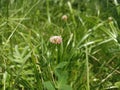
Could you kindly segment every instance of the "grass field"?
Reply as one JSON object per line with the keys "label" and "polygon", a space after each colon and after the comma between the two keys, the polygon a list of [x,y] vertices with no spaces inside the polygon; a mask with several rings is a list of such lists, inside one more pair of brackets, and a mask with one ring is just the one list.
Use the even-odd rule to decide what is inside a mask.
{"label": "grass field", "polygon": [[0,90],[120,90],[120,28],[120,0],[0,0]]}

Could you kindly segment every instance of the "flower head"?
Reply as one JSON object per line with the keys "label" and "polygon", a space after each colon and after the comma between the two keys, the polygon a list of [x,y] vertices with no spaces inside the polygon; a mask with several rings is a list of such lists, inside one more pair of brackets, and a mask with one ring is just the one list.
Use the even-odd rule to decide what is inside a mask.
{"label": "flower head", "polygon": [[63,15],[61,19],[65,21],[67,21],[68,17],[67,15]]}
{"label": "flower head", "polygon": [[108,21],[110,22],[113,21],[113,17],[108,17]]}
{"label": "flower head", "polygon": [[61,36],[54,36],[50,37],[50,42],[54,44],[61,44],[62,43],[62,39]]}

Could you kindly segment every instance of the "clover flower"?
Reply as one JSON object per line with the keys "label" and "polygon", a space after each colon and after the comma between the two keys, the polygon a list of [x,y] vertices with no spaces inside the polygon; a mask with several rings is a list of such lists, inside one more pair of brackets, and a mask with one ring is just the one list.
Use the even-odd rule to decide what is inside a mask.
{"label": "clover flower", "polygon": [[54,44],[61,44],[62,43],[62,39],[61,36],[51,36],[50,38],[50,42]]}
{"label": "clover flower", "polygon": [[63,15],[61,19],[65,21],[67,21],[68,17],[67,15]]}

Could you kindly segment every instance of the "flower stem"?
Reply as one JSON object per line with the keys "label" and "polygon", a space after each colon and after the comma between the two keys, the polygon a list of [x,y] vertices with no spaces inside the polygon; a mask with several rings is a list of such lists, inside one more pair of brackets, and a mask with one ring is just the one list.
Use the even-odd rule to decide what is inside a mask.
{"label": "flower stem", "polygon": [[89,81],[89,62],[88,59],[89,61],[88,56],[88,49],[86,45],[86,65],[87,77],[87,90],[90,90]]}

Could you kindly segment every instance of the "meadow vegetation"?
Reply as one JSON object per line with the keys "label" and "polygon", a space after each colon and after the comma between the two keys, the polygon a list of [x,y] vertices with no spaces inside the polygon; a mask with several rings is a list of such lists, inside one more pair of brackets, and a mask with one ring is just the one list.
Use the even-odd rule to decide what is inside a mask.
{"label": "meadow vegetation", "polygon": [[[0,0],[0,90],[120,90],[120,28],[120,0]],[[52,36],[56,36],[60,37],[60,40],[55,38],[50,39]]]}

